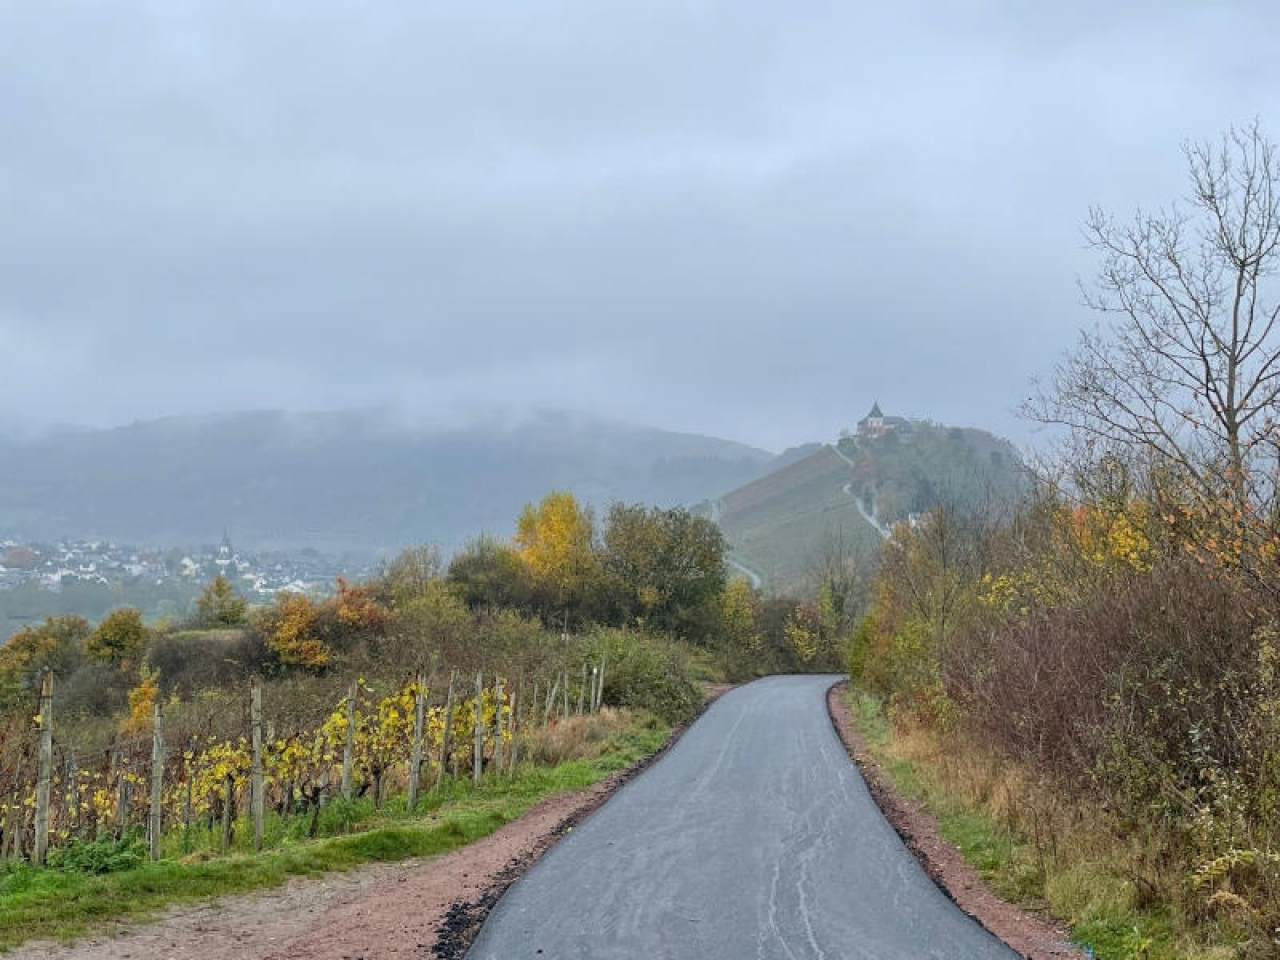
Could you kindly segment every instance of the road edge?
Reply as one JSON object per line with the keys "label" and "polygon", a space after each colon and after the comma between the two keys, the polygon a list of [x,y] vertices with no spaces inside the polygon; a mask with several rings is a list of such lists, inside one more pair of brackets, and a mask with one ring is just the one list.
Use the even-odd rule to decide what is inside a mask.
{"label": "road edge", "polygon": [[1067,933],[1043,917],[1002,899],[989,889],[977,871],[954,846],[942,838],[936,819],[897,791],[871,754],[864,739],[853,723],[844,695],[849,685],[847,680],[837,680],[826,692],[828,713],[833,727],[851,760],[860,773],[879,809],[930,878],[963,912],[1026,960],[1087,960],[1088,955],[1070,941]]}
{"label": "road edge", "polygon": [[504,893],[564,836],[603,805],[624,786],[662,758],[722,695],[732,689],[735,685],[715,685],[695,714],[674,729],[657,749],[624,769],[611,774],[583,792],[583,801],[551,830],[489,877],[475,898],[455,900],[448,908],[443,919],[436,927],[428,955],[436,960],[463,960],[488,916]]}

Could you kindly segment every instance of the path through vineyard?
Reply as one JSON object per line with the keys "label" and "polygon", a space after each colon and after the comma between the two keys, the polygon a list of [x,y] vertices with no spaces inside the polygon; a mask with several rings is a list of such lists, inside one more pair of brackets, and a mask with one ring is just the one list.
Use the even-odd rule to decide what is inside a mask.
{"label": "path through vineyard", "polygon": [[500,900],[469,955],[474,960],[667,958],[671,960],[780,960],[865,958],[869,960],[1010,960],[1016,955],[965,915],[935,886],[884,819],[832,728],[824,696],[836,677],[792,676],[766,678],[723,695],[659,763],[627,786],[530,869]]}
{"label": "path through vineyard", "polygon": [[[468,956],[477,960],[662,957],[694,960],[846,960],[1010,960],[1016,955],[961,912],[930,880],[882,816],[832,728],[824,696],[834,677],[770,677],[728,692],[657,762],[551,848],[501,899]],[[561,821],[600,802],[617,784],[606,781],[584,792],[551,799],[489,838],[434,860],[372,867],[320,879],[292,881],[281,890],[228,898],[220,904],[176,908],[158,923],[131,926],[115,936],[96,936],[73,946],[30,944],[9,955],[17,960],[114,960],[145,957],[257,960],[430,958],[441,921],[453,900],[473,900],[515,856],[526,858],[546,848]]]}

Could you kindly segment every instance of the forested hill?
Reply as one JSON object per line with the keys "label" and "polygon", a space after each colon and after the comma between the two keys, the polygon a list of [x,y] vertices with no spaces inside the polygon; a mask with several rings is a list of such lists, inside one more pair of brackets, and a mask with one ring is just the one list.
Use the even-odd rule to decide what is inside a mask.
{"label": "forested hill", "polygon": [[982,430],[917,421],[877,438],[844,436],[836,444],[813,444],[797,449],[797,455],[779,457],[776,468],[720,497],[712,511],[730,543],[733,558],[773,587],[784,589],[804,584],[811,571],[836,551],[870,562],[877,552],[883,530],[944,503],[963,509],[997,505],[1016,496],[1025,481],[1018,452],[1008,441]]}
{"label": "forested hill", "polygon": [[383,550],[427,540],[451,549],[482,530],[506,534],[519,507],[555,488],[569,489],[586,502],[601,505],[615,499],[669,505],[697,502],[745,482],[769,468],[772,454],[731,441],[545,412],[516,424],[488,425],[450,430],[421,429],[378,411],[307,414],[256,412],[156,420],[108,430],[65,431],[42,438],[0,437],[0,531],[33,538],[98,537],[152,544],[214,542],[226,528],[237,544],[252,548],[309,546],[325,550]]}

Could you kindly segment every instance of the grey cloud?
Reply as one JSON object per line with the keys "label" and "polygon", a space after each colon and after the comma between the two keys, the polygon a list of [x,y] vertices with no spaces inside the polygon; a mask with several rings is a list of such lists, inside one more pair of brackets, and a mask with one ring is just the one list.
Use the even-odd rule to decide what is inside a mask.
{"label": "grey cloud", "polygon": [[1179,142],[1271,110],[1280,79],[1271,45],[1280,17],[1268,3],[903,3],[504,4],[155,3],[5,5],[0,15],[0,371],[26,420],[100,422],[237,406],[307,408],[393,403],[442,419],[495,409],[557,406],[730,436],[775,448],[835,432],[877,396],[893,410],[1025,434],[1008,412],[1083,321],[1073,281],[1089,269],[1077,226],[1092,202],[1124,210],[1182,193]]}

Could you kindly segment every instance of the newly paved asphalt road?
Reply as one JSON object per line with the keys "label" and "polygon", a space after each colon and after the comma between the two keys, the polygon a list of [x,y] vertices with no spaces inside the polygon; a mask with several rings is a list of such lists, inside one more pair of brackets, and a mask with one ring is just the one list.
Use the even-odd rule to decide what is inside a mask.
{"label": "newly paved asphalt road", "polygon": [[879,811],[830,725],[824,694],[836,677],[770,677],[729,692],[713,705],[667,755],[563,839],[507,891],[490,916],[468,956],[474,960],[663,959],[680,960],[799,960],[803,958],[886,960],[1010,960],[1017,956],[963,914],[928,878]]}

